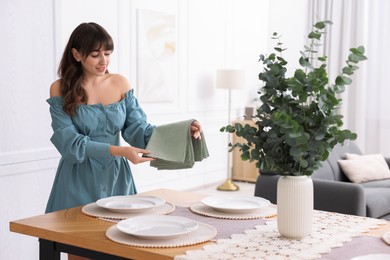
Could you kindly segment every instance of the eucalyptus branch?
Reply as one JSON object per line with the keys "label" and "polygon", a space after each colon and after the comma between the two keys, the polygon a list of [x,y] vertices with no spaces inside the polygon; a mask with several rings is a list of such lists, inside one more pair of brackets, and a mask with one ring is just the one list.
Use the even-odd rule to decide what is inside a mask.
{"label": "eucalyptus branch", "polygon": [[[320,45],[327,26],[333,23],[327,20],[317,22],[308,36],[309,46],[304,45],[305,50],[298,61],[302,68],[296,69],[292,77],[286,77],[287,61],[283,59],[282,55],[285,50],[279,34],[274,33],[271,38],[277,41],[274,49],[279,55],[272,53],[268,55],[260,55],[259,62],[263,63],[263,71],[259,73],[259,79],[263,83],[262,89],[257,92],[262,103],[255,116],[256,128],[241,124],[229,125],[221,128],[221,132],[235,133],[238,137],[243,137],[246,142],[231,145],[229,150],[240,149],[242,160],[256,161],[256,167],[265,171],[276,170],[283,175],[310,175],[320,166],[320,162],[326,159],[331,149],[338,143],[342,143],[346,140],[354,140],[357,136],[349,130],[341,129],[342,123],[342,116],[334,113],[341,101],[337,94],[345,91],[345,86],[352,83],[351,77],[358,68],[356,64],[366,59],[364,47],[351,48],[346,64],[333,83],[329,84],[326,66],[327,56],[319,56],[317,49]],[[316,57],[320,63],[316,66],[314,61]]]}

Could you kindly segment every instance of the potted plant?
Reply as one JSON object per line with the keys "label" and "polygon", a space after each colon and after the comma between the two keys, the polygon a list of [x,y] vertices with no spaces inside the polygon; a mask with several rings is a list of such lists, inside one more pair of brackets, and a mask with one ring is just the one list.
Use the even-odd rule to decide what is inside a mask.
{"label": "potted plant", "polygon": [[[259,60],[263,65],[263,71],[258,75],[263,84],[258,93],[261,104],[254,117],[256,128],[238,123],[220,128],[222,132],[234,133],[238,136],[243,138],[247,142],[230,144],[229,152],[236,148],[240,149],[242,160],[255,161],[260,171],[273,171],[283,176],[300,176],[302,180],[311,182],[311,174],[321,166],[321,161],[325,161],[333,147],[338,143],[342,143],[346,140],[355,140],[357,135],[346,129],[341,129],[343,124],[342,117],[338,112],[342,100],[339,96],[352,81],[351,77],[358,68],[356,64],[366,59],[364,47],[351,48],[346,63],[333,83],[329,83],[328,74],[326,70],[327,57],[319,55],[317,48],[321,45],[321,40],[326,28],[333,22],[325,20],[315,23],[312,30],[308,35],[309,44],[304,46],[299,62],[301,68],[296,69],[291,76],[287,76],[287,62],[283,57],[284,48],[279,35],[275,32],[272,37],[277,42],[274,49],[277,53],[272,53],[267,56],[261,54]],[[279,190],[283,189],[278,187],[278,221],[281,217],[279,206],[281,196]],[[294,196],[289,195],[291,200]]]}

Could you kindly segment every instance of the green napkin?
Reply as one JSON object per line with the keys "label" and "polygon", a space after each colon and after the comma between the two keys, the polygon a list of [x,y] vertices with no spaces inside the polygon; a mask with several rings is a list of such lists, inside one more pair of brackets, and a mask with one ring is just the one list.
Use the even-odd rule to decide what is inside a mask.
{"label": "green napkin", "polygon": [[155,167],[159,170],[170,170],[192,168],[196,161],[201,161],[209,156],[209,155],[203,132],[201,132],[201,139],[195,139],[191,134],[190,126],[194,119],[158,126],[154,130],[146,148],[150,153],[146,155],[156,159],[150,162],[151,167]]}

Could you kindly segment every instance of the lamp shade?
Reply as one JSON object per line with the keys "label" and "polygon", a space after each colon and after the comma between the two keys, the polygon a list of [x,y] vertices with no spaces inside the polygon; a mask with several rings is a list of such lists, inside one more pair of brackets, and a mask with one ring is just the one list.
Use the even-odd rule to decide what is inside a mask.
{"label": "lamp shade", "polygon": [[243,89],[245,86],[245,72],[244,70],[232,69],[220,69],[222,70],[217,70],[217,79],[216,86],[217,88],[226,89]]}

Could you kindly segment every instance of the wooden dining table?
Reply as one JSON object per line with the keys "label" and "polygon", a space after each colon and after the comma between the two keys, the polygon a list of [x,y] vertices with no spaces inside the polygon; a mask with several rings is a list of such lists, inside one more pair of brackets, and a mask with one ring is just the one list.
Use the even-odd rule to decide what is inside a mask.
{"label": "wooden dining table", "polygon": [[[172,259],[178,255],[184,255],[187,250],[191,250],[202,249],[206,244],[215,243],[211,241],[195,245],[170,248],[153,248],[135,247],[121,244],[112,241],[106,237],[106,230],[115,223],[86,215],[82,211],[82,206],[40,215],[10,222],[10,231],[39,238],[39,259],[44,260],[59,260],[61,252],[97,259]],[[160,197],[178,206],[187,207],[194,203],[198,202],[208,195],[191,192],[178,191],[166,189],[158,189],[156,190],[140,193],[140,195],[146,195]],[[369,232],[368,235],[376,236],[380,236],[385,232],[390,230],[390,225],[389,223]]]}
{"label": "wooden dining table", "polygon": [[[40,256],[39,260],[59,260],[61,252],[73,254],[88,257],[94,259],[134,259],[173,259],[175,255],[184,254],[187,250],[194,249],[200,249],[208,243],[202,243],[197,245],[171,248],[149,248],[135,247],[119,244],[108,239],[105,234],[107,229],[115,223],[88,216],[82,213],[82,206],[49,213],[10,222],[10,231],[39,238]],[[202,194],[164,189],[158,189],[152,191],[140,193],[140,195],[147,195],[160,197],[178,206],[187,206],[199,201],[207,195]]]}

